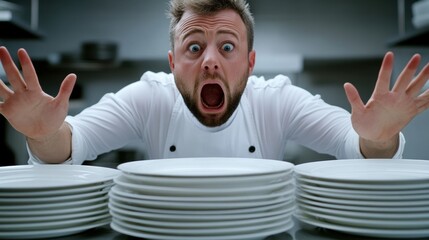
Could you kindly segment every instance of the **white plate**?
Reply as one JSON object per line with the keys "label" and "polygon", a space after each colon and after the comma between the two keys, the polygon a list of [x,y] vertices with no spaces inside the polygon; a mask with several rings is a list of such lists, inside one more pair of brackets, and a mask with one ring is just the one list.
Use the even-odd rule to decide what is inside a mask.
{"label": "white plate", "polygon": [[0,232],[9,231],[24,231],[43,230],[47,230],[61,228],[66,228],[80,225],[84,225],[92,222],[106,219],[110,218],[110,213],[104,213],[104,214],[93,216],[85,217],[74,219],[57,220],[53,221],[41,222],[36,222],[14,223],[9,223],[4,224],[4,223],[0,224]]}
{"label": "white plate", "polygon": [[203,197],[212,196],[227,196],[258,195],[269,194],[275,192],[279,192],[287,190],[287,187],[292,184],[292,180],[268,185],[264,186],[253,186],[234,188],[197,188],[175,187],[155,186],[143,185],[127,182],[127,180],[121,176],[118,177],[113,180],[117,185],[121,187],[129,190],[137,194],[151,195],[184,197],[187,196],[205,196]]}
{"label": "white plate", "polygon": [[121,210],[117,208],[113,207],[110,212],[113,219],[117,219],[121,221],[132,223],[132,224],[160,228],[187,229],[187,230],[196,229],[233,228],[237,227],[270,224],[275,222],[284,220],[288,218],[291,218],[292,214],[279,214],[270,216],[248,219],[236,219],[232,220],[224,219],[215,220],[201,219],[197,219],[189,220],[184,221],[180,219],[174,220],[162,220],[150,219],[139,216],[133,215],[135,216],[130,216],[128,211]]}
{"label": "white plate", "polygon": [[158,234],[163,234],[181,236],[187,235],[188,236],[208,236],[225,235],[229,235],[245,234],[250,232],[261,231],[282,226],[288,226],[292,222],[293,222],[291,217],[287,217],[281,220],[272,222],[265,224],[253,224],[245,226],[230,227],[208,228],[189,228],[191,229],[182,228],[154,227],[145,225],[135,224],[134,222],[122,221],[116,218],[112,218],[112,223],[126,227],[137,231],[144,232],[148,232]]}
{"label": "white plate", "polygon": [[313,162],[301,164],[294,167],[295,173],[300,176],[304,176],[310,178],[314,178],[322,180],[352,183],[384,183],[382,184],[392,183],[421,182],[429,180],[429,160],[395,159],[353,159],[351,160],[336,160]]}
{"label": "white plate", "polygon": [[257,186],[270,184],[292,180],[293,176],[292,168],[290,171],[271,174],[251,176],[247,176],[215,177],[194,178],[178,177],[152,176],[139,175],[128,173],[123,173],[122,175],[128,182],[147,185],[158,186],[181,187],[204,188],[233,188],[240,187]]}
{"label": "white plate", "polygon": [[0,215],[0,225],[4,223],[27,223],[31,222],[33,223],[38,222],[63,220],[79,218],[88,217],[102,214],[109,213],[109,209],[107,207],[101,209],[90,211],[86,211],[74,213],[66,214],[49,215],[47,216],[43,215],[35,216],[17,216],[11,217],[12,216],[5,217],[1,217]]}
{"label": "white plate", "polygon": [[300,184],[298,179],[298,184],[297,188],[302,189],[306,191],[321,192],[327,193],[340,194],[358,196],[364,195],[367,196],[378,196],[383,197],[381,196],[392,197],[401,197],[409,195],[417,195],[415,196],[424,195],[429,195],[429,189],[415,189],[407,190],[409,189],[399,190],[382,190],[384,189],[379,190],[375,189],[376,190],[370,190],[348,189],[331,187],[327,187],[310,184],[304,183]]}
{"label": "white plate", "polygon": [[50,209],[52,208],[33,210],[28,210],[22,211],[18,210],[0,210],[0,217],[2,218],[13,217],[20,217],[25,216],[30,217],[34,217],[58,215],[72,214],[81,212],[86,211],[95,211],[101,209],[107,209],[108,207],[108,201],[96,204],[88,204],[81,206],[77,206],[70,208],[66,208]]}
{"label": "white plate", "polygon": [[208,210],[221,209],[219,210],[242,208],[247,208],[254,207],[265,206],[278,203],[289,202],[293,201],[292,199],[284,197],[280,197],[274,200],[262,201],[235,202],[186,202],[168,201],[150,200],[132,199],[120,196],[111,191],[109,194],[110,198],[124,202],[127,202],[131,205],[138,207],[138,206],[149,207],[178,210],[182,209],[197,210]]}
{"label": "white plate", "polygon": [[156,208],[140,206],[136,206],[130,205],[128,201],[123,201],[116,199],[110,198],[109,202],[120,206],[125,209],[137,212],[141,212],[158,214],[169,215],[194,215],[205,218],[205,216],[212,217],[229,215],[233,218],[240,215],[246,215],[261,214],[283,208],[294,208],[295,206],[294,201],[284,202],[262,206],[253,207],[249,208],[225,209],[200,210],[188,209],[183,210],[169,209]]}
{"label": "white plate", "polygon": [[422,200],[404,201],[399,200],[383,201],[374,200],[374,201],[368,200],[364,200],[342,199],[336,198],[317,196],[305,193],[301,191],[297,191],[296,194],[297,196],[317,201],[335,204],[350,205],[355,206],[359,206],[378,207],[376,206],[385,207],[399,207],[420,206],[424,206],[429,207],[429,199]]}
{"label": "white plate", "polygon": [[317,212],[309,210],[300,209],[301,213],[318,219],[322,221],[340,225],[345,226],[360,227],[374,229],[374,228],[379,229],[416,229],[429,228],[429,219],[374,219],[360,218],[346,217],[338,216],[330,214]]}
{"label": "white plate", "polygon": [[345,182],[337,181],[332,181],[316,179],[312,179],[304,176],[300,176],[296,175],[296,186],[305,185],[313,185],[330,188],[338,188],[358,190],[378,190],[382,191],[405,190],[423,190],[425,191],[429,189],[429,181],[421,181],[413,183],[397,182],[399,183],[352,183],[344,181]]}
{"label": "white plate", "polygon": [[293,164],[284,161],[264,159],[240,158],[227,158],[214,157],[210,158],[178,158],[136,161],[119,164],[118,169],[126,173],[130,173],[142,175],[170,177],[196,177],[200,178],[211,177],[224,177],[261,175],[266,174],[271,174],[289,171],[293,168]]}
{"label": "white plate", "polygon": [[108,195],[103,195],[99,197],[98,197],[81,200],[73,201],[75,200],[53,203],[49,203],[27,204],[14,204],[0,205],[0,210],[7,211],[18,211],[39,210],[58,209],[71,208],[90,205],[105,202],[107,202],[108,198]]}
{"label": "white plate", "polygon": [[108,219],[105,219],[82,225],[54,229],[42,230],[20,231],[0,231],[0,238],[7,239],[45,239],[49,238],[66,236],[79,233],[90,229],[108,224],[112,221],[109,217]]}
{"label": "white plate", "polygon": [[304,185],[299,187],[299,191],[305,192],[311,195],[318,196],[326,198],[340,199],[355,200],[381,201],[408,201],[421,200],[425,200],[429,199],[429,194],[421,194],[395,195],[377,194],[377,192],[373,192],[373,194],[363,194],[349,193],[339,192],[341,193],[326,191],[322,191],[308,188]]}
{"label": "white plate", "polygon": [[294,196],[294,189],[292,184],[288,185],[282,191],[278,191],[270,193],[257,195],[231,196],[177,196],[163,196],[143,194],[136,193],[127,189],[125,189],[118,185],[114,186],[111,190],[116,194],[125,197],[136,199],[149,200],[172,201],[197,202],[222,202],[227,201],[231,202],[242,201],[265,200],[274,199],[283,196],[293,198]]}
{"label": "white plate", "polygon": [[92,166],[78,165],[20,165],[16,166],[0,167],[0,191],[7,190],[15,190],[28,189],[32,190],[37,189],[51,189],[76,186],[83,186],[96,183],[103,183],[111,180],[120,174],[118,170],[109,168]]}
{"label": "white plate", "polygon": [[374,212],[356,211],[352,211],[333,209],[328,208],[324,207],[320,207],[309,205],[304,203],[298,202],[298,207],[302,212],[306,212],[313,211],[311,212],[322,213],[337,216],[356,218],[367,219],[378,219],[397,220],[401,220],[405,219],[409,220],[416,219],[424,219],[429,220],[429,212],[425,212],[409,213],[410,212],[402,213],[394,213]]}
{"label": "white plate", "polygon": [[11,197],[0,197],[0,204],[3,205],[8,205],[27,204],[31,204],[50,203],[72,201],[88,199],[99,197],[103,195],[107,195],[108,191],[108,189],[102,189],[101,191],[99,190],[91,192],[85,192],[80,194],[80,193],[69,195],[63,195],[44,197],[27,197],[23,198]]}
{"label": "white plate", "polygon": [[274,227],[267,229],[255,231],[250,231],[246,233],[234,234],[221,235],[221,234],[214,236],[194,236],[196,235],[182,236],[161,234],[146,232],[139,231],[113,222],[111,224],[112,229],[121,233],[132,236],[140,238],[150,239],[169,240],[220,240],[218,239],[227,240],[244,240],[242,239],[251,240],[263,240],[268,236],[284,232],[292,228],[294,224],[293,221],[291,221],[281,226]]}
{"label": "white plate", "polygon": [[65,195],[70,195],[79,194],[98,191],[107,191],[114,185],[113,180],[111,180],[106,182],[88,185],[82,186],[68,187],[45,190],[31,189],[5,190],[0,191],[0,198],[25,198],[54,197]]}
{"label": "white plate", "polygon": [[400,229],[379,229],[358,227],[344,226],[339,225],[322,221],[312,217],[303,215],[296,212],[295,217],[301,221],[314,226],[320,227],[352,234],[364,236],[375,237],[379,237],[391,239],[401,239],[414,238],[429,237],[429,228],[423,229],[410,229],[406,230]]}
{"label": "white plate", "polygon": [[334,209],[344,210],[351,211],[376,212],[389,213],[408,213],[425,212],[429,212],[429,206],[411,206],[413,205],[399,207],[395,207],[373,206],[364,206],[346,205],[335,203],[329,203],[317,201],[305,198],[297,197],[297,201],[305,204]]}
{"label": "white plate", "polygon": [[139,211],[128,210],[124,204],[121,204],[114,201],[109,202],[109,209],[113,211],[117,215],[121,215],[124,217],[129,217],[136,220],[140,219],[151,220],[158,220],[179,222],[183,222],[196,221],[201,222],[227,220],[240,220],[260,218],[264,218],[272,216],[281,215],[291,215],[295,208],[292,202],[284,207],[275,209],[275,210],[256,213],[232,214],[203,215],[197,215],[184,213],[180,214],[171,214],[155,213]]}

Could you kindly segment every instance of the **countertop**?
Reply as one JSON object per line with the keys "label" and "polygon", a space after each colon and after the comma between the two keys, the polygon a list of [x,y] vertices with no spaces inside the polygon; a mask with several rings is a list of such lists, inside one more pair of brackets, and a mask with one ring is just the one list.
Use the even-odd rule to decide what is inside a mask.
{"label": "countertop", "polygon": [[[301,223],[297,220],[295,220],[295,224],[293,228],[289,231],[268,237],[264,240],[366,240],[387,239],[385,238],[373,238],[362,236],[352,235],[326,229],[314,227],[303,223]],[[77,240],[75,239],[84,240],[136,240],[142,238],[138,238],[119,233],[111,229],[109,225],[104,225],[104,226],[92,229],[76,234],[62,237],[54,238],[50,238],[50,240]],[[428,238],[419,238],[419,240],[429,240],[429,236]]]}

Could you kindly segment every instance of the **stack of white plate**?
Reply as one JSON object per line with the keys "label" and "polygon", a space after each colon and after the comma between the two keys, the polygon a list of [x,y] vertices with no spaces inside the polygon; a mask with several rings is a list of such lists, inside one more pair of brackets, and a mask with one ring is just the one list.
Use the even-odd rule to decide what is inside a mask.
{"label": "stack of white plate", "polygon": [[110,223],[111,218],[108,208],[108,192],[113,184],[113,178],[119,175],[120,171],[113,169],[99,167],[85,166],[55,165],[24,165],[18,166],[0,167],[0,239],[37,239],[69,235]]}
{"label": "stack of white plate", "polygon": [[356,160],[341,160],[325,161],[302,164],[295,167],[296,180],[297,208],[296,218],[304,222],[316,226],[358,235],[393,238],[413,238],[429,236],[429,160],[360,159]]}
{"label": "stack of white plate", "polygon": [[417,1],[412,4],[412,15],[413,13],[412,21],[413,25],[417,28],[421,28],[429,26],[429,0],[419,0],[421,1]]}
{"label": "stack of white plate", "polygon": [[111,227],[115,230],[127,235],[149,239],[200,240],[219,239],[223,240],[234,239],[262,239],[267,236],[286,231],[293,226],[294,196],[293,165],[282,161],[259,159],[227,158],[184,158],[178,159],[148,160],[131,162],[119,165],[122,175],[115,179],[116,185],[111,189],[109,205],[112,217]]}

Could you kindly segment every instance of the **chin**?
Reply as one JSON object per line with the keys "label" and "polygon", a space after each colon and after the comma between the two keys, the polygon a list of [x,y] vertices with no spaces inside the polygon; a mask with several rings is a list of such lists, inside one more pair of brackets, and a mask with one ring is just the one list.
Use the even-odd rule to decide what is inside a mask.
{"label": "chin", "polygon": [[217,127],[222,125],[226,123],[232,115],[233,111],[226,111],[215,113],[217,114],[198,111],[194,111],[193,113],[194,115],[198,120],[201,124],[207,127]]}
{"label": "chin", "polygon": [[228,118],[224,119],[224,117],[216,117],[212,116],[210,117],[202,117],[198,118],[199,122],[205,126],[210,127],[217,127],[222,125],[227,122]]}

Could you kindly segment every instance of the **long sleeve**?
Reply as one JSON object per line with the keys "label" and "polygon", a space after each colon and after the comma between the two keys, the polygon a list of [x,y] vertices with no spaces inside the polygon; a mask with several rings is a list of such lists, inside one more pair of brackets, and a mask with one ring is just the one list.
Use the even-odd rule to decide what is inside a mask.
{"label": "long sleeve", "polygon": [[[142,149],[152,148],[153,151],[158,150],[152,146],[161,141],[166,134],[166,129],[168,125],[171,113],[171,109],[177,96],[172,75],[164,73],[158,73],[146,72],[140,80],[125,87],[116,93],[109,93],[103,96],[99,102],[84,110],[76,116],[67,116],[66,120],[72,128],[72,153],[71,158],[65,163],[74,164],[80,164],[87,160],[93,160],[100,154],[108,152],[112,150],[120,148],[131,142],[140,141]],[[30,158],[29,163],[35,164],[44,162],[35,156],[29,151]]]}
{"label": "long sleeve", "polygon": [[[350,113],[343,109],[329,104],[323,101],[319,95],[313,95],[301,88],[292,85],[289,79],[282,75],[278,75],[274,79],[266,80],[262,78],[251,77],[249,83],[251,85],[246,93],[249,97],[259,131],[260,140],[264,150],[263,155],[270,158],[280,159],[284,155],[285,147],[288,141],[293,141],[316,151],[320,153],[324,153],[332,155],[339,159],[365,158],[360,152],[359,141],[359,136],[352,127]],[[402,134],[400,134],[400,144],[397,152],[393,158],[401,158],[404,148],[405,140]]]}

